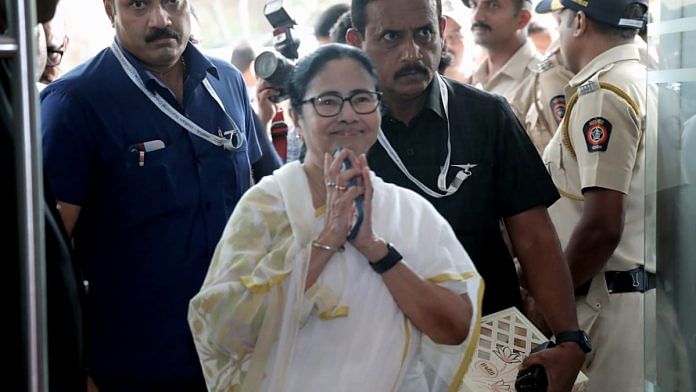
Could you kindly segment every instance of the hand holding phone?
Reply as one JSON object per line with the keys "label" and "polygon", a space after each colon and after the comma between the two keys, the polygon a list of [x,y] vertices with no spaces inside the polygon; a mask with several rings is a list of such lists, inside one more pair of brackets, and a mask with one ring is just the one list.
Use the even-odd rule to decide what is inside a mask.
{"label": "hand holding phone", "polygon": [[[352,240],[356,237],[358,233],[364,217],[364,212],[362,202],[362,195],[355,198],[354,203],[356,213],[347,238],[348,240]],[[342,162],[343,170],[349,170],[352,166],[351,161],[347,158]],[[347,183],[347,187],[352,187],[357,185],[357,182],[355,178],[350,178]],[[341,146],[334,151],[334,158],[338,155],[342,149]]]}
{"label": "hand holding phone", "polygon": [[[546,372],[542,365],[534,365],[519,372],[516,379],[515,387],[518,392],[545,392],[548,388],[548,380]],[[551,341],[547,341],[537,346],[531,350],[530,355],[545,349],[554,347],[556,345]]]}

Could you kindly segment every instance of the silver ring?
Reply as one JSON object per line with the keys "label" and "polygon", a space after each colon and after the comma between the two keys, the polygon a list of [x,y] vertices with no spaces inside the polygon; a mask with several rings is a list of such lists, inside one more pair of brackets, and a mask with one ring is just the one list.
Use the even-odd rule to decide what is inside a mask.
{"label": "silver ring", "polygon": [[347,187],[343,186],[338,186],[337,184],[336,188],[340,191],[343,191],[347,190]]}
{"label": "silver ring", "polygon": [[326,183],[326,186],[330,188],[336,188],[337,186],[336,182],[330,181]]}

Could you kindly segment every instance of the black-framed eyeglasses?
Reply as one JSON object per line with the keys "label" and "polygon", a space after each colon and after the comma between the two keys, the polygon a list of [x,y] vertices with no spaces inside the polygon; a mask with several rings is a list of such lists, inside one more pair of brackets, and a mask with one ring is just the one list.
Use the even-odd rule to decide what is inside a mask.
{"label": "black-framed eyeglasses", "polygon": [[52,66],[59,66],[63,58],[64,50],[60,49],[48,48],[47,51],[47,65]]}
{"label": "black-framed eyeglasses", "polygon": [[382,94],[381,92],[371,91],[358,91],[346,97],[344,97],[336,93],[329,93],[307,99],[300,103],[305,104],[311,102],[317,114],[322,117],[332,117],[338,115],[342,110],[345,102],[348,101],[355,112],[359,114],[369,114],[375,111],[379,106]]}

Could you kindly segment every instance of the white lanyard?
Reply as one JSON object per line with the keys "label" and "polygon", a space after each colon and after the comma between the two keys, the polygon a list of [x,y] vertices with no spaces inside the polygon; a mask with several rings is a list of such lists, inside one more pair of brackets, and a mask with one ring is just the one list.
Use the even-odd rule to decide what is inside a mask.
{"label": "white lanyard", "polygon": [[136,69],[126,58],[118,44],[114,41],[111,45],[111,50],[119,62],[122,68],[126,74],[131,80],[158,108],[161,111],[182,127],[193,134],[217,146],[221,146],[228,150],[236,150],[243,146],[245,137],[233,119],[227,113],[219,97],[212,87],[207,79],[203,79],[203,84],[208,92],[218,104],[229,120],[232,125],[232,129],[224,133],[230,137],[217,136],[206,131],[192,121],[170,105],[167,101],[155,92],[147,89]]}
{"label": "white lanyard", "polygon": [[451,156],[451,145],[450,128],[448,112],[448,101],[447,88],[441,76],[437,75],[437,79],[439,84],[441,98],[444,108],[447,125],[447,155],[438,177],[437,184],[439,190],[446,193],[441,193],[432,190],[422,183],[410,173],[396,152],[391,145],[381,129],[378,135],[378,140],[389,156],[407,178],[425,193],[434,198],[441,198],[449,196],[457,192],[463,182],[471,175],[470,171],[465,169],[458,172],[449,186],[445,185]]}

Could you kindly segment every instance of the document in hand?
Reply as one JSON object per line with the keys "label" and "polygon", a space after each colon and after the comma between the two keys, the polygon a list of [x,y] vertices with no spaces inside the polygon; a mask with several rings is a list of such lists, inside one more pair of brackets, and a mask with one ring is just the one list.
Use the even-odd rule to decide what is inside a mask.
{"label": "document in hand", "polygon": [[[459,392],[508,391],[515,391],[514,387],[518,369],[524,358],[526,358],[534,347],[546,341],[546,337],[527,319],[526,319],[517,309],[513,307],[489,315],[482,318],[479,342]],[[586,388],[587,377],[581,372],[577,378],[572,392],[584,392]]]}

